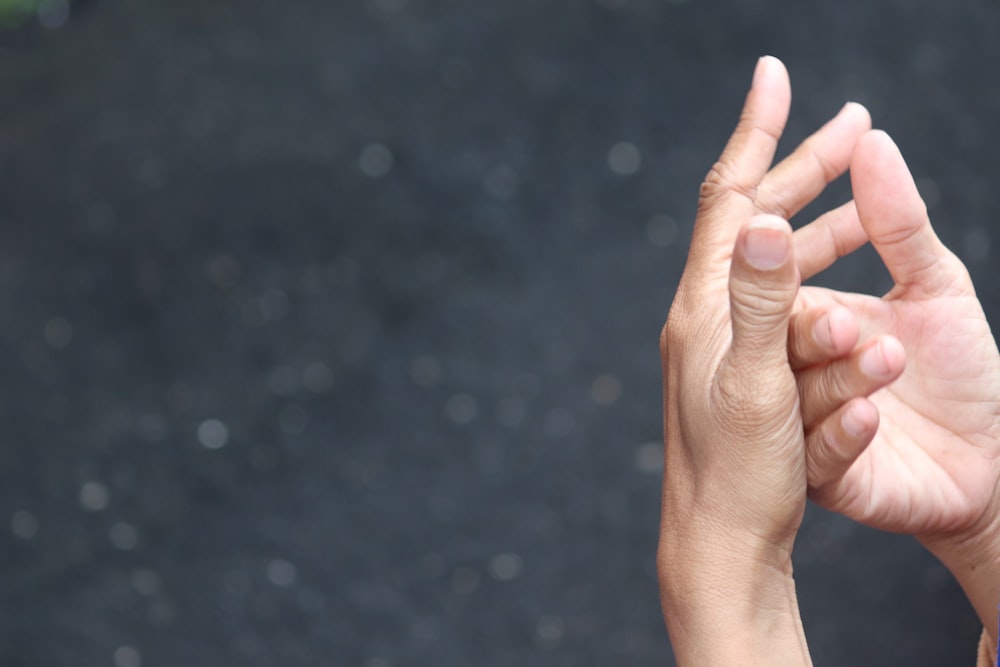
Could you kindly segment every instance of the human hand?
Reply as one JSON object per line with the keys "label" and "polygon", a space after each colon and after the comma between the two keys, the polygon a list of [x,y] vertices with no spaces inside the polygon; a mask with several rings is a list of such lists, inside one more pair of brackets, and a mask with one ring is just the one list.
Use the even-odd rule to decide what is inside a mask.
{"label": "human hand", "polygon": [[[859,140],[850,166],[857,213],[852,222],[841,221],[838,254],[846,254],[868,237],[894,278],[895,286],[883,298],[805,287],[799,293],[801,312],[792,320],[789,354],[796,365],[810,460],[810,496],[821,505],[876,528],[914,535],[955,573],[991,633],[995,632],[1000,594],[1000,355],[965,267],[937,238],[907,166],[892,140],[882,132],[870,132]],[[861,347],[840,360],[813,365],[821,356],[817,333],[848,338],[855,327],[863,337],[876,333],[893,335],[882,350],[882,361],[863,369]],[[882,370],[901,367],[904,348],[907,368],[895,383],[871,396],[870,402],[858,397]],[[862,437],[851,437],[838,423],[851,413],[864,424]],[[815,232],[803,230],[797,249],[806,254],[823,242]],[[825,330],[814,325],[836,306],[846,307],[857,321],[837,310],[836,325]],[[827,248],[815,264],[803,259],[810,273],[822,268],[832,256]]]}
{"label": "human hand", "polygon": [[[769,169],[788,114],[791,93],[786,71],[778,60],[764,57],[758,64],[741,120],[724,152],[703,185],[689,258],[661,339],[665,392],[665,469],[659,564],[664,611],[679,664],[801,664],[810,664],[795,601],[790,559],[792,544],[804,512],[808,465],[797,383],[787,352],[789,319],[796,304],[801,266],[787,219],[811,201],[848,167],[855,142],[871,127],[867,111],[851,104],[773,169]],[[815,222],[804,243],[821,235],[850,236],[852,218],[844,207]],[[810,262],[832,262],[837,254],[828,248],[805,254]]]}

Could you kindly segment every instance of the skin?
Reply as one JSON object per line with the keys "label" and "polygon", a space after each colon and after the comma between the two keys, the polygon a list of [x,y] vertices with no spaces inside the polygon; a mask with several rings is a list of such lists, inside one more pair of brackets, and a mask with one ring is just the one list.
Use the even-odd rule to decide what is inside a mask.
{"label": "skin", "polygon": [[[811,663],[798,615],[790,552],[809,495],[819,504],[876,528],[912,534],[945,563],[965,589],[988,630],[996,629],[1000,574],[1000,357],[964,265],[937,240],[902,156],[886,134],[872,131],[866,110],[850,104],[777,166],[770,167],[791,103],[786,69],[774,58],[759,61],[739,125],[703,185],[688,262],[661,338],[665,391],[665,473],[659,563],[663,608],[679,665]],[[896,285],[882,299],[799,285],[868,241],[876,247]],[[850,167],[855,200],[824,215],[794,233],[786,222]]]}

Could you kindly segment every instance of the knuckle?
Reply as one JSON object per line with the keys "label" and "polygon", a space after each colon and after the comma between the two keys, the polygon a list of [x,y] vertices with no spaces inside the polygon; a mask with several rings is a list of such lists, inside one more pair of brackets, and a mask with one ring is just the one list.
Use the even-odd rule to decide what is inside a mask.
{"label": "knuckle", "polygon": [[827,225],[824,230],[828,240],[828,244],[834,248],[836,257],[840,258],[849,254],[851,250],[848,241],[847,237],[837,233],[833,225]]}
{"label": "knuckle", "polygon": [[844,361],[830,363],[813,371],[807,371],[808,375],[799,377],[799,387],[800,401],[803,407],[803,416],[806,426],[820,425],[841,405],[857,393],[855,389],[856,380],[852,376],[853,371],[848,369],[848,363]]}
{"label": "knuckle", "polygon": [[[774,434],[789,426],[790,415],[798,414],[794,384],[780,381],[778,373],[772,368],[752,368],[747,364],[733,371],[731,366],[721,368],[713,384],[712,401],[715,407],[716,418],[722,422],[728,432],[739,434],[743,437],[766,437]],[[789,406],[797,408],[790,411]]]}
{"label": "knuckle", "polygon": [[672,305],[667,319],[660,332],[660,349],[662,358],[666,360],[671,350],[675,350],[684,345],[689,337],[688,328],[682,324],[687,319],[682,313],[682,308],[679,304],[680,298],[678,297]]}
{"label": "knuckle", "polygon": [[[808,435],[806,439],[806,469],[808,482],[811,487],[823,487],[841,476],[850,465],[854,458],[844,446],[850,440],[837,424],[835,420],[827,420]],[[843,442],[840,438],[847,438]]]}
{"label": "knuckle", "polygon": [[703,181],[700,191],[700,200],[702,204],[709,204],[721,195],[727,193],[734,193],[752,200],[756,197],[756,188],[750,187],[742,183],[737,174],[734,166],[727,159],[721,158],[713,164]]}
{"label": "knuckle", "polygon": [[830,454],[833,449],[827,429],[820,428],[813,432],[807,440],[806,457],[806,472],[808,484],[812,486],[823,486],[828,480],[828,473]]}
{"label": "knuckle", "polygon": [[791,218],[794,212],[792,208],[792,204],[785,200],[791,195],[777,190],[763,183],[756,189],[755,206],[758,212],[777,216],[787,220]]}
{"label": "knuckle", "polygon": [[665,362],[669,355],[670,344],[673,336],[669,319],[661,329],[659,340],[659,345],[661,357]]}
{"label": "knuckle", "polygon": [[840,174],[840,170],[836,164],[830,160],[820,148],[816,146],[815,141],[811,141],[807,140],[803,147],[813,162],[815,166],[820,172],[825,182],[829,183],[836,179]]}
{"label": "knuckle", "polygon": [[820,373],[818,390],[819,394],[836,403],[842,402],[852,395],[857,384],[853,366],[845,363],[832,363]]}
{"label": "knuckle", "polygon": [[770,329],[780,324],[784,324],[790,313],[795,290],[786,285],[774,283],[755,282],[751,288],[731,290],[730,297],[731,306],[734,312],[751,316],[740,318],[742,327],[752,326]]}
{"label": "knuckle", "polygon": [[813,313],[793,315],[790,320],[788,330],[788,341],[787,346],[790,362],[807,363],[817,356],[817,352],[819,347],[812,333],[814,320]]}

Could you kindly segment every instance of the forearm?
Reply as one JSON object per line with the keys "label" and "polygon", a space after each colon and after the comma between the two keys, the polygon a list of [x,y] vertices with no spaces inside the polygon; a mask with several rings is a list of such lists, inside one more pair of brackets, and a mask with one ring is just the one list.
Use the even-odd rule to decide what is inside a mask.
{"label": "forearm", "polygon": [[993,553],[993,563],[983,563],[981,567],[964,566],[951,568],[956,577],[976,611],[984,626],[977,667],[995,667],[997,663],[998,629],[998,605],[1000,605],[1000,549]]}
{"label": "forearm", "polygon": [[984,626],[977,667],[993,667],[997,664],[998,626],[1000,622],[1000,554],[1000,517],[995,517],[990,527],[976,534],[975,538],[958,541],[948,540],[924,541],[925,546],[940,559],[951,572],[961,586]]}
{"label": "forearm", "polygon": [[771,549],[734,545],[731,540],[705,536],[691,541],[668,534],[661,544],[659,556],[660,587],[663,611],[678,667],[753,666],[812,667],[800,618],[791,567],[786,554],[776,556]]}
{"label": "forearm", "polygon": [[994,667],[997,663],[997,652],[996,643],[989,633],[984,629],[983,635],[980,642],[977,664],[976,667]]}
{"label": "forearm", "polygon": [[976,667],[995,667],[997,663],[998,627],[998,605],[1000,605],[1000,560],[990,568],[981,568],[991,572],[983,572],[967,570],[963,576],[955,575],[984,625],[984,631],[981,641],[979,661]]}

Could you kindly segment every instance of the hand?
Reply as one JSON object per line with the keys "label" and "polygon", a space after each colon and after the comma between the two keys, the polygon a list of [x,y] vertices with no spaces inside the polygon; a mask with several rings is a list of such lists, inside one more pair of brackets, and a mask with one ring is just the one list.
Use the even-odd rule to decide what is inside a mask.
{"label": "hand", "polygon": [[[810,496],[819,504],[876,528],[914,535],[949,567],[962,584],[990,632],[995,632],[1000,591],[1000,355],[964,265],[936,237],[904,160],[887,134],[873,131],[860,139],[850,165],[857,214],[845,213],[837,228],[839,248],[832,256],[815,230],[802,230],[796,249],[804,256],[816,248],[805,277],[869,238],[890,272],[896,285],[882,298],[811,288],[800,291],[801,313],[792,320],[789,352],[796,367],[810,455]],[[876,332],[890,335],[880,363],[862,369],[862,349],[834,362],[816,364],[831,335],[848,340],[856,327],[864,337]],[[901,368],[904,348],[907,368],[893,385],[872,395],[870,402],[857,398],[881,371]],[[856,315],[856,324],[838,308],[835,326],[827,328],[822,342],[816,337],[831,321],[822,319],[836,304]],[[839,422],[850,413],[863,425],[860,437],[852,437]]]}
{"label": "hand", "polygon": [[[808,467],[796,376],[788,360],[788,329],[800,282],[791,229],[785,220],[806,205],[848,167],[855,142],[871,127],[867,111],[851,104],[772,170],[768,171],[788,113],[791,95],[786,71],[777,59],[761,58],[739,125],[703,187],[689,258],[661,339],[665,390],[665,432],[666,456],[659,563],[664,610],[679,664],[810,664],[798,616],[790,564],[791,547],[805,508]],[[850,210],[844,207],[817,221],[803,240],[849,236],[852,232]],[[837,253],[827,248],[826,255],[807,253],[808,261],[834,261]]]}

